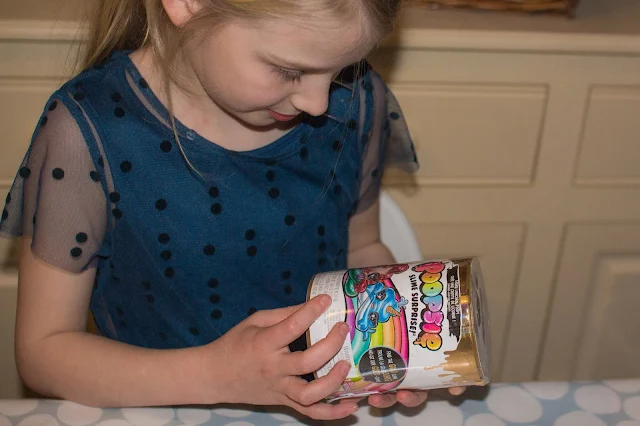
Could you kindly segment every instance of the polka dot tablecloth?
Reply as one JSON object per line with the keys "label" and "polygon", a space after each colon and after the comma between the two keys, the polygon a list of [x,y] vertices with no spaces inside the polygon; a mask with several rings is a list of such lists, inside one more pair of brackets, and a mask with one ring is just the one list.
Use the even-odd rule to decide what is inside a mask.
{"label": "polka dot tablecloth", "polygon": [[[461,426],[549,425],[556,426],[640,426],[640,379],[595,382],[557,383],[540,382],[517,384],[495,384],[489,387],[471,389],[462,397],[449,397],[444,393],[435,392],[426,406],[415,409],[397,408],[379,411],[363,405],[353,417],[325,424],[340,426],[344,425]],[[147,425],[152,426],[175,425],[194,425],[259,426],[304,424],[320,425],[325,423],[306,420],[292,412],[277,408],[251,407],[217,407],[213,409],[179,407],[168,408],[103,409],[87,407],[66,401],[44,400],[0,400],[0,426],[10,425],[29,426],[52,426],[59,425],[82,426],[93,425],[110,426]]]}

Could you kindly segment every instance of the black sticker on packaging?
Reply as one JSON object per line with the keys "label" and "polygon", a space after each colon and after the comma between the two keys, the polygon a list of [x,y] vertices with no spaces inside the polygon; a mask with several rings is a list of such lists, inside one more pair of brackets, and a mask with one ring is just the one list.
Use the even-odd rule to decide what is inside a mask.
{"label": "black sticker on packaging", "polygon": [[450,268],[447,272],[447,295],[448,301],[447,316],[449,324],[449,329],[450,335],[455,336],[458,342],[460,341],[461,327],[460,289],[459,270],[458,272],[459,267],[457,265]]}

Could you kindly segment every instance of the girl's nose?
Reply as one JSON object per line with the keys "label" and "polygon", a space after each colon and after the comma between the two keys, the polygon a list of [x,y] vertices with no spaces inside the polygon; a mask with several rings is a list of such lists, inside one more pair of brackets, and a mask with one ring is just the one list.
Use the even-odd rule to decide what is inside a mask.
{"label": "girl's nose", "polygon": [[298,111],[303,111],[312,116],[320,116],[324,114],[328,108],[329,96],[329,92],[331,81],[330,76],[314,76],[303,81],[298,90],[295,94],[291,96],[291,103]]}

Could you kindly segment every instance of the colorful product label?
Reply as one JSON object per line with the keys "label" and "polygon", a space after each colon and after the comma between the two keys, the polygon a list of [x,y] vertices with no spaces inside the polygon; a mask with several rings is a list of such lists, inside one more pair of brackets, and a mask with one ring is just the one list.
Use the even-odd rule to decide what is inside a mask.
{"label": "colorful product label", "polygon": [[310,287],[310,297],[322,294],[329,294],[334,302],[329,308],[309,329],[309,343],[314,344],[325,336],[336,323],[343,321],[349,325],[350,331],[340,352],[317,373],[318,377],[325,376],[338,361],[347,359],[351,364],[351,369],[340,391],[333,395],[333,399],[379,393],[401,388],[422,389],[445,387],[452,384],[456,374],[447,370],[447,352],[455,351],[460,341],[461,332],[460,283],[459,266],[448,260],[384,266],[327,273],[316,276]]}

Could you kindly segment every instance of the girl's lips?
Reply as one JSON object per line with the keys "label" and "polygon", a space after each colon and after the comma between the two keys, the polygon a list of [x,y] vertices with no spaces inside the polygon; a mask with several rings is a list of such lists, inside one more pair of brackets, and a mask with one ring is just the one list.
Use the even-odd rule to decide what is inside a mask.
{"label": "girl's lips", "polygon": [[288,121],[292,120],[298,116],[299,115],[285,115],[269,110],[269,115],[270,113],[271,117],[278,121]]}

